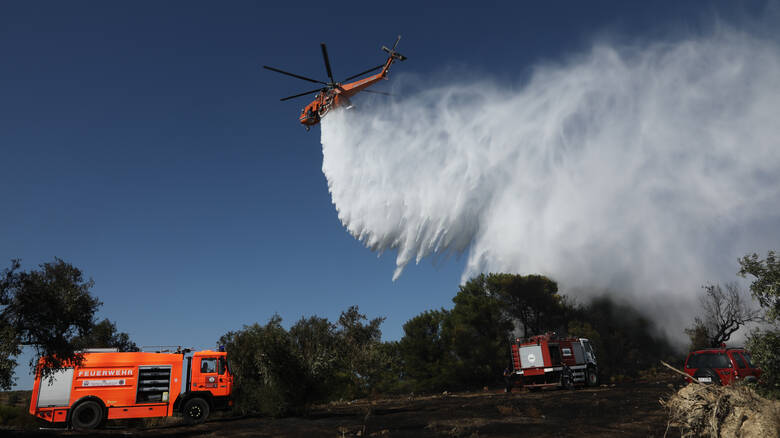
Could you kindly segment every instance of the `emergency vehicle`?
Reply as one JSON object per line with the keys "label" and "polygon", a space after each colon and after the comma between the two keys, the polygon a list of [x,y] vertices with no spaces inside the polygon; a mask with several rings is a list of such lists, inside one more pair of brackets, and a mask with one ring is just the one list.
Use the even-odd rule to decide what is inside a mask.
{"label": "emergency vehicle", "polygon": [[94,349],[83,353],[83,364],[56,371],[52,378],[37,376],[34,385],[29,412],[39,419],[53,423],[64,423],[76,429],[93,429],[102,425],[106,420],[170,416],[180,413],[187,421],[195,423],[205,421],[211,410],[232,406],[233,377],[228,367],[227,354],[223,351],[200,351],[187,355],[191,351],[178,349],[174,352],[118,352],[108,349]]}
{"label": "emergency vehicle", "polygon": [[595,354],[588,339],[573,337],[559,337],[553,332],[524,339],[518,338],[511,345],[512,372],[514,383],[532,390],[547,387],[559,387],[570,388],[576,385],[583,385],[594,386],[598,385],[598,369]]}
{"label": "emergency vehicle", "polygon": [[688,381],[695,379],[702,383],[721,385],[729,385],[742,380],[749,382],[757,382],[763,371],[752,363],[751,354],[743,348],[727,348],[723,343],[720,348],[711,348],[690,352],[685,362],[684,370],[690,377]]}

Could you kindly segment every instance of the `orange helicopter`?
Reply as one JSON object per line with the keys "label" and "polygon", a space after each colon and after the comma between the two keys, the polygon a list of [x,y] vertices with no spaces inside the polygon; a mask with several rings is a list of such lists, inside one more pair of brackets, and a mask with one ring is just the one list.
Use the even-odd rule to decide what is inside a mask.
{"label": "orange helicopter", "polygon": [[[404,61],[406,57],[395,51],[401,38],[400,34],[391,50],[382,45],[382,50],[390,54],[385,63],[349,77],[337,83],[333,77],[326,46],[323,42],[321,47],[326,69],[330,82],[326,82],[291,73],[269,66],[262,66],[266,69],[311,82],[325,85],[324,87],[279,99],[283,101],[315,93],[319,93],[311,103],[304,107],[299,118],[300,123],[305,126],[307,131],[313,126],[319,123],[324,116],[332,109],[342,106],[351,107],[349,98],[362,91],[370,93],[389,95],[388,93],[366,90],[366,88],[386,78],[390,68],[395,60]],[[345,82],[359,77],[380,69],[380,73],[349,83]]]}

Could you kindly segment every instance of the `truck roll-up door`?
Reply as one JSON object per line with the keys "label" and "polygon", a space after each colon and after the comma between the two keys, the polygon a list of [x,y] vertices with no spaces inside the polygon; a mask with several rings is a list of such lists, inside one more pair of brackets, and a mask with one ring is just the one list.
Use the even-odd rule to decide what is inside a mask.
{"label": "truck roll-up door", "polygon": [[52,379],[46,378],[42,378],[39,385],[39,393],[37,401],[37,407],[41,408],[48,407],[60,407],[69,405],[73,376],[73,368],[68,368],[54,372]]}
{"label": "truck roll-up door", "polygon": [[523,369],[536,367],[540,367],[544,366],[544,361],[543,359],[541,346],[537,345],[532,345],[528,346],[520,346],[520,357],[521,365]]}
{"label": "truck roll-up door", "polygon": [[161,366],[139,366],[138,370],[137,403],[167,403],[169,399],[171,371],[171,366],[159,365]]}

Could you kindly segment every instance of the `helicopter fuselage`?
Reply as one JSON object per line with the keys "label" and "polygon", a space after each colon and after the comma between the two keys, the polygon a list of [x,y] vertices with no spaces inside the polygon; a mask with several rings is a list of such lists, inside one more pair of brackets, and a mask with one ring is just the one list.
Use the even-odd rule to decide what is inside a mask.
{"label": "helicopter fuselage", "polygon": [[381,72],[360,80],[345,84],[337,84],[336,88],[321,91],[307,106],[303,108],[299,119],[300,123],[309,128],[319,123],[322,117],[330,111],[338,107],[350,105],[350,98],[364,89],[382,80],[386,80],[389,69],[393,61],[392,56],[386,63]]}

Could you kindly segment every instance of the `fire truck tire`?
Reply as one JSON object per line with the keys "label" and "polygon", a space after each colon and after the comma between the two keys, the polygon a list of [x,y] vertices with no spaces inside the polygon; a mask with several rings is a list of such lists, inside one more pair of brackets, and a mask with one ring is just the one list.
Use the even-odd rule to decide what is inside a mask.
{"label": "fire truck tire", "polygon": [[597,386],[599,382],[598,373],[596,369],[591,367],[589,367],[588,369],[587,367],[586,380],[587,386],[592,387],[593,387]]}
{"label": "fire truck tire", "polygon": [[209,405],[203,398],[192,398],[185,403],[183,411],[183,415],[186,421],[190,424],[196,424],[204,422],[207,418],[210,410]]}
{"label": "fire truck tire", "polygon": [[82,430],[93,429],[97,428],[102,423],[104,415],[102,406],[97,402],[93,400],[87,400],[77,405],[72,412],[70,421],[73,428]]}

